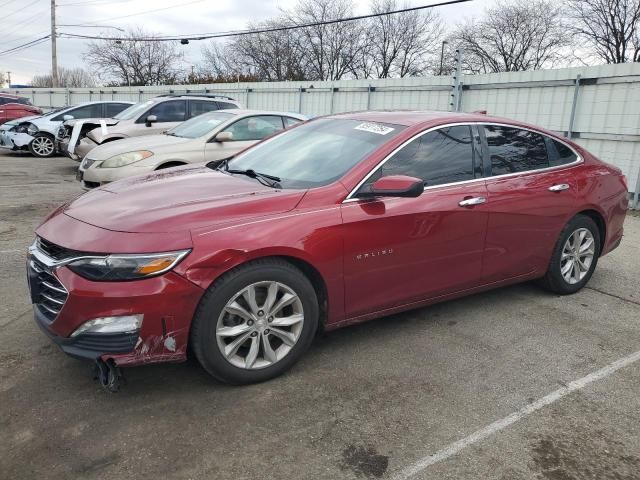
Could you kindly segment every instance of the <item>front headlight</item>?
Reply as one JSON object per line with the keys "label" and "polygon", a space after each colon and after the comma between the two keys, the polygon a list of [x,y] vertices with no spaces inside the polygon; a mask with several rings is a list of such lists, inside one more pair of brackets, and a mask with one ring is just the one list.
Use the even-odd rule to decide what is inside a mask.
{"label": "front headlight", "polygon": [[98,168],[116,168],[121,167],[140,161],[149,157],[153,155],[153,152],[144,150],[138,151],[124,153],[114,156],[104,161]]}
{"label": "front headlight", "polygon": [[83,324],[71,334],[72,338],[84,333],[101,334],[133,333],[141,328],[143,320],[143,314],[136,314],[132,315],[116,316],[98,318],[88,321]]}
{"label": "front headlight", "polygon": [[29,124],[27,128],[27,133],[32,136],[36,135],[39,131],[38,127],[37,126],[33,124]]}
{"label": "front headlight", "polygon": [[160,275],[172,270],[191,250],[182,250],[182,251],[152,254],[115,254],[102,257],[88,257],[80,258],[67,264],[70,269],[84,278],[94,281],[124,281],[141,279]]}

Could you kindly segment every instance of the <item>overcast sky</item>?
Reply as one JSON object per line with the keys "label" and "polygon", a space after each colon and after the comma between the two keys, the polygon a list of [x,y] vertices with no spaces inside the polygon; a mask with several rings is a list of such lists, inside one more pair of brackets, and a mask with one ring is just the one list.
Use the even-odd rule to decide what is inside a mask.
{"label": "overcast sky", "polygon": [[[247,23],[261,21],[277,15],[281,9],[290,9],[298,0],[58,0],[57,23],[61,25],[80,23],[106,25],[127,29],[134,27],[141,27],[150,32],[155,32],[165,35],[177,35],[223,31],[246,28]],[[0,32],[0,51],[6,50],[46,35],[50,32],[50,0],[0,0],[0,18],[2,25]],[[49,72],[51,67],[51,42],[46,42],[10,55],[0,56],[0,72],[11,71],[12,84],[28,84],[33,76]],[[67,39],[58,39],[58,65],[65,67],[87,67],[83,54],[87,46],[83,40]],[[437,8],[450,26],[464,17],[478,15],[492,0],[473,0],[469,3]],[[187,65],[198,64],[202,42],[191,42],[190,46],[180,46],[185,55]],[[119,34],[117,30],[102,28],[60,27],[58,31],[86,34]],[[369,0],[354,0],[357,14],[369,12]],[[435,0],[408,0],[408,6],[419,6],[438,2]]]}

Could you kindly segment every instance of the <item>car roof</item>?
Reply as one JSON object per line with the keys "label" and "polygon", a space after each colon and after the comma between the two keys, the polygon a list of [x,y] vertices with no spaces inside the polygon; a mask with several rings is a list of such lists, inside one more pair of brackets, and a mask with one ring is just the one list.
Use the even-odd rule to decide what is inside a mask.
{"label": "car roof", "polygon": [[214,112],[219,112],[230,113],[239,116],[262,115],[268,115],[285,116],[300,119],[308,119],[305,115],[293,112],[271,111],[263,110],[241,109],[221,109]]}
{"label": "car roof", "polygon": [[414,125],[461,122],[478,122],[507,123],[517,125],[526,125],[520,122],[504,118],[490,116],[482,113],[469,113],[455,112],[433,111],[415,111],[390,110],[386,111],[367,111],[328,115],[329,118],[337,118],[396,124],[410,127]]}

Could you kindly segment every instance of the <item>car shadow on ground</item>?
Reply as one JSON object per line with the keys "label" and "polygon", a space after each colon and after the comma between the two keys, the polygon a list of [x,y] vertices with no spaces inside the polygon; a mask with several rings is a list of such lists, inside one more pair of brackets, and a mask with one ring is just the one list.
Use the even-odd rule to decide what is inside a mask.
{"label": "car shadow on ground", "polygon": [[[328,332],[319,332],[309,350],[293,368],[278,379],[270,381],[286,382],[296,377],[308,374],[314,369],[346,368],[334,357],[355,358],[357,362],[358,355],[376,345],[388,345],[391,338],[398,345],[402,344],[403,339],[424,333],[425,328],[449,328],[461,323],[474,321],[473,315],[464,313],[474,311],[484,305],[507,303],[511,302],[514,296],[538,295],[543,296],[550,296],[533,283],[525,283],[486,292],[368,321]],[[154,364],[123,369],[126,382],[121,392],[127,395],[152,394],[162,395],[162,392],[188,389],[193,393],[203,389],[208,391],[212,388],[222,391],[240,388],[223,384],[207,374],[191,353],[187,362],[172,364]],[[386,346],[392,350],[395,346]],[[100,388],[96,382],[96,388]]]}

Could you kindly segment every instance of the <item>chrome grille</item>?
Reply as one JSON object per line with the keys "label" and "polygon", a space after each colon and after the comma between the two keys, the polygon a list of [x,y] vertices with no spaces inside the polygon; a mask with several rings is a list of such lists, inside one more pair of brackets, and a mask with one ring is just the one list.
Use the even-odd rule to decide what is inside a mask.
{"label": "chrome grille", "polygon": [[29,260],[29,267],[33,273],[29,274],[31,285],[30,284],[33,303],[37,305],[50,322],[54,321],[61,310],[68,296],[67,290],[53,273],[47,267],[32,256]]}
{"label": "chrome grille", "polygon": [[55,260],[62,260],[70,257],[77,256],[79,252],[62,247],[50,242],[43,238],[39,237],[37,239],[37,248],[49,257]]}

